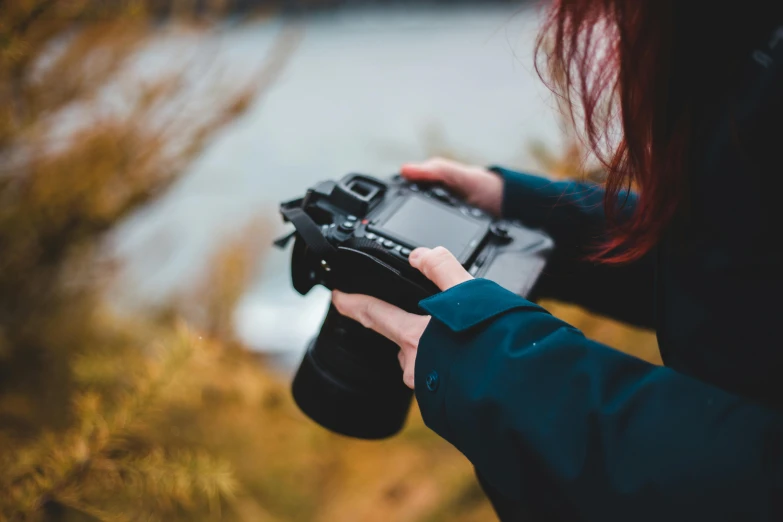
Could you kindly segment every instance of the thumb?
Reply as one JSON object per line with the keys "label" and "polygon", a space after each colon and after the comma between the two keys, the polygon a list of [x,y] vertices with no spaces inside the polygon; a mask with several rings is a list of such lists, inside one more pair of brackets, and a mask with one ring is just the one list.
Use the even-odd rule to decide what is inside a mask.
{"label": "thumb", "polygon": [[418,248],[410,254],[409,259],[412,266],[420,271],[437,286],[442,291],[474,278],[465,269],[460,263],[449,251],[443,247],[437,247],[433,249],[423,248]]}

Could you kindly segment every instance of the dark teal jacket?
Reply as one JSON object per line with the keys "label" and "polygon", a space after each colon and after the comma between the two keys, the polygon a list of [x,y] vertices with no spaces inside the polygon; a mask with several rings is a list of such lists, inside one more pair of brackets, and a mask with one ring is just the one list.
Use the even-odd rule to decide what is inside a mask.
{"label": "dark teal jacket", "polygon": [[582,333],[535,304],[483,279],[471,280],[419,303],[432,319],[420,342],[415,375],[416,394],[426,425],[456,446],[474,465],[503,521],[529,516],[529,520],[662,521],[722,521],[783,520],[783,212],[778,184],[783,175],[782,42],[766,64],[754,58],[734,104],[727,103],[700,135],[688,202],[689,218],[678,218],[656,249],[641,260],[619,268],[584,262],[585,248],[606,232],[601,188],[579,183],[562,183],[498,168],[505,179],[504,215],[550,232],[558,248],[536,291],[539,295],[573,302],[614,318],[656,329],[665,367],[654,366],[584,337]]}

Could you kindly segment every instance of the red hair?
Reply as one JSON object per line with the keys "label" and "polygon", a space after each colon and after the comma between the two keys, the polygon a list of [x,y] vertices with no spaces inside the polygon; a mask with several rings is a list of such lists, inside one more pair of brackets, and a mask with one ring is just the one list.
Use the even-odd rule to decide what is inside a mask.
{"label": "red hair", "polygon": [[[639,258],[651,249],[686,201],[686,173],[695,142],[693,130],[720,107],[714,107],[730,89],[734,71],[754,43],[765,41],[764,26],[780,22],[764,0],[747,0],[742,4],[731,3],[727,9],[719,1],[702,4],[670,0],[554,0],[536,47],[537,56],[544,59],[550,88],[566,103],[568,113],[576,127],[583,130],[583,140],[607,170],[605,208],[612,235],[591,254],[591,259],[612,263],[628,262]],[[624,204],[624,191],[633,188],[639,193],[631,219],[618,219]]]}

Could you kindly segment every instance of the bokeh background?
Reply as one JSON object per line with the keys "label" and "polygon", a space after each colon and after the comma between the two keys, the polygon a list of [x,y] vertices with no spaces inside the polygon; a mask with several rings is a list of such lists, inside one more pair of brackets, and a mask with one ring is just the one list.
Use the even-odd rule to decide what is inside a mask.
{"label": "bokeh background", "polygon": [[[302,298],[289,287],[289,252],[270,249],[272,239],[288,231],[277,214],[277,203],[297,196],[315,182],[355,171],[388,176],[404,162],[440,155],[478,164],[497,163],[554,177],[585,176],[600,180],[600,171],[591,170],[556,102],[533,71],[533,46],[542,6],[523,2],[268,1],[256,0],[0,0],[0,521],[126,521],[146,520],[313,521],[495,521],[465,457],[425,428],[414,405],[405,431],[381,443],[352,440],[325,431],[304,417],[293,404],[287,386],[308,339],[317,332],[330,296],[321,288]],[[558,302],[541,304],[602,342],[659,363],[655,337]]]}

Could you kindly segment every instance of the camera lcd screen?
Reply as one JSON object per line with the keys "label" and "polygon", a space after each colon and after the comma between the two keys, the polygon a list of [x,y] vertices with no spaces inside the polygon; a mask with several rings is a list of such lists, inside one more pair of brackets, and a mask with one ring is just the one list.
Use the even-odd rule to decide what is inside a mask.
{"label": "camera lcd screen", "polygon": [[432,248],[442,245],[463,262],[463,255],[474,239],[486,228],[486,224],[465,217],[456,210],[452,210],[418,197],[411,197],[404,202],[389,219],[381,225],[383,230],[399,238],[408,242],[414,247],[422,246]]}

